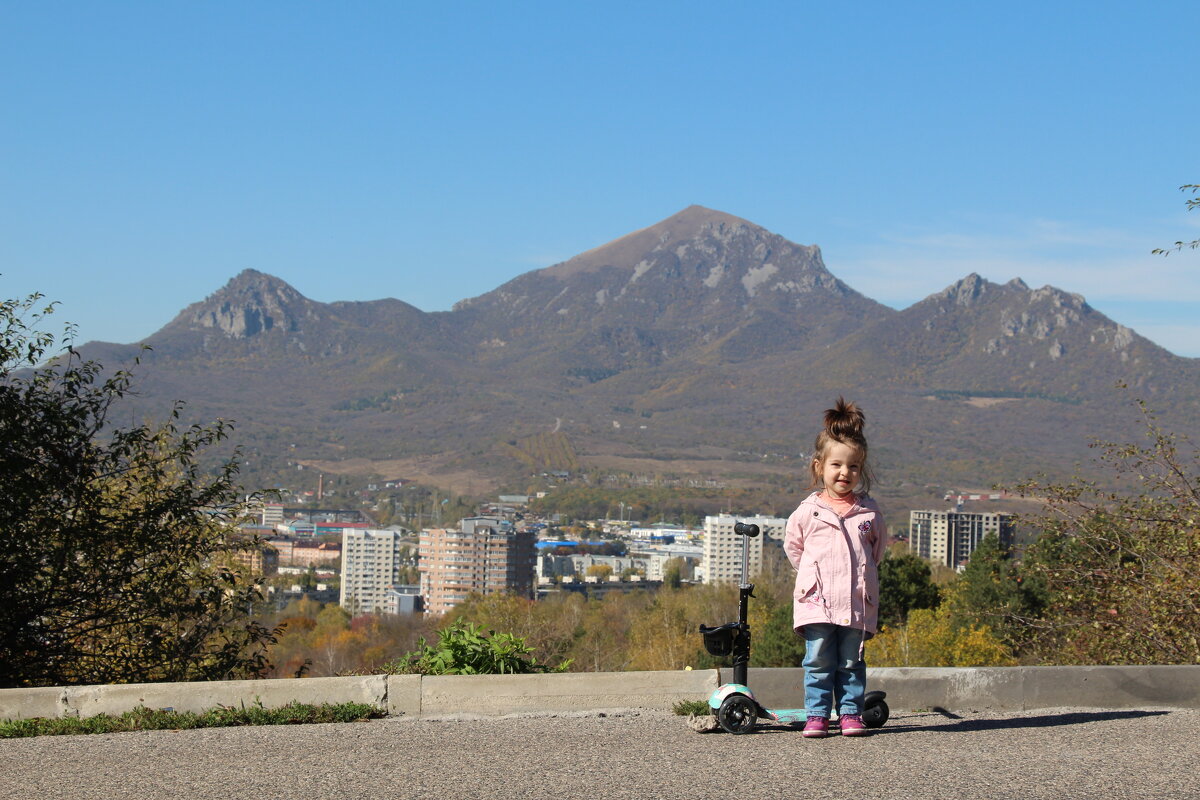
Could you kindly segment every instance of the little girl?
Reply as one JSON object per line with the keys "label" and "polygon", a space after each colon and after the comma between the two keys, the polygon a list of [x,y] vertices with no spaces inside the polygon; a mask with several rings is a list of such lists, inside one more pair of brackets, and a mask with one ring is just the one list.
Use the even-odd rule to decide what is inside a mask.
{"label": "little girl", "polygon": [[819,487],[791,514],[786,527],[785,552],[797,571],[794,592],[794,628],[805,640],[805,705],[808,718],[802,734],[810,738],[827,737],[834,698],[839,698],[840,731],[845,737],[867,734],[862,718],[866,671],[862,643],[876,632],[878,613],[878,565],[884,553],[886,534],[883,517],[876,503],[866,495],[873,477],[867,463],[867,444],[863,434],[865,416],[856,405],[839,398],[835,407],[825,412],[825,428],[816,438],[811,466],[812,487]]}

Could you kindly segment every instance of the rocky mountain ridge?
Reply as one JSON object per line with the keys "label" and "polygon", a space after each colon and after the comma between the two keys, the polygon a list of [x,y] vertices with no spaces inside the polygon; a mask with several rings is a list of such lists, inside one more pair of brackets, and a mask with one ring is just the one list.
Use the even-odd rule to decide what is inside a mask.
{"label": "rocky mountain ridge", "polygon": [[[1029,455],[1056,468],[1085,457],[1088,436],[1118,436],[1127,429],[1126,398],[1112,388],[1122,381],[1190,427],[1200,418],[1200,365],[1175,356],[1088,306],[1081,296],[1051,287],[1032,289],[1018,278],[999,285],[972,274],[904,310],[891,309],[855,291],[827,269],[818,246],[796,244],[734,215],[693,206],[670,218],[553,266],[523,274],[446,312],[424,312],[399,300],[323,303],[310,300],[278,278],[248,269],[146,340],[153,349],[139,369],[138,411],[153,414],[175,398],[186,400],[195,418],[233,417],[258,464],[308,459],[332,470],[403,468],[425,459],[486,482],[513,481],[536,466],[510,452],[526,439],[550,432],[568,441],[585,467],[698,474],[795,474],[823,408],[840,393],[855,397],[869,410],[885,471],[915,482],[986,486],[1017,474]],[[126,364],[136,347],[94,344],[83,349],[113,367]]]}

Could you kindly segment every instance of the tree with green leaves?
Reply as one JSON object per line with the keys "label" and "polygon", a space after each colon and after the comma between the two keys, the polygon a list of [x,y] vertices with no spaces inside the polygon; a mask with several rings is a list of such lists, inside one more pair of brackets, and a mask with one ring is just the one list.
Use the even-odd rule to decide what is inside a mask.
{"label": "tree with green leaves", "polygon": [[[1165,255],[1185,249],[1195,249],[1200,248],[1200,239],[1196,239],[1191,241],[1176,241],[1173,247],[1167,248],[1157,248],[1152,251],[1153,254]],[[1195,195],[1200,193],[1200,184],[1188,184],[1180,187],[1181,191]],[[1200,207],[1200,197],[1192,197],[1186,201],[1187,209],[1190,211]]]}
{"label": "tree with green leaves", "polygon": [[791,601],[771,606],[765,614],[758,617],[763,621],[753,631],[752,665],[756,667],[797,667],[802,666],[805,653],[805,642],[796,632],[793,626],[793,609]]}
{"label": "tree with green leaves", "polygon": [[879,625],[895,626],[904,624],[911,609],[934,609],[940,604],[940,597],[937,586],[933,582],[929,563],[912,553],[904,552],[897,554],[889,550],[879,567]]}
{"label": "tree with green leaves", "polygon": [[1006,644],[1018,651],[1024,647],[1041,623],[1041,617],[1046,601],[1044,585],[1039,575],[1028,575],[1014,559],[1011,548],[1002,546],[997,535],[988,534],[975,549],[948,599],[951,615],[962,626],[986,626]]}
{"label": "tree with green leaves", "polygon": [[663,586],[670,589],[677,589],[681,587],[682,583],[682,575],[684,564],[683,558],[674,557],[666,560],[663,569]]}
{"label": "tree with green leaves", "polygon": [[255,675],[266,666],[264,652],[274,633],[249,617],[250,607],[261,598],[250,577],[233,565],[236,552],[254,544],[230,535],[248,507],[234,481],[237,461],[230,459],[211,473],[200,466],[201,455],[229,434],[228,424],[182,427],[178,404],[166,423],[122,428],[109,425],[111,408],[130,391],[131,375],[124,370],[104,379],[99,363],[82,359],[69,343],[53,362],[43,364],[55,348],[55,337],[39,329],[53,306],[41,307],[40,295],[0,303],[0,497],[0,609],[0,687],[216,679]]}

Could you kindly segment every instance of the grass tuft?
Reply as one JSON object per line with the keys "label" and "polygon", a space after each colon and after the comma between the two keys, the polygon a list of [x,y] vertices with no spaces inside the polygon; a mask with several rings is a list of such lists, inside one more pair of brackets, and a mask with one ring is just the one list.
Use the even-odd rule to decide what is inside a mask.
{"label": "grass tuft", "polygon": [[673,710],[676,715],[685,716],[698,715],[696,716],[706,715],[711,713],[711,709],[706,700],[684,700],[674,703]]}

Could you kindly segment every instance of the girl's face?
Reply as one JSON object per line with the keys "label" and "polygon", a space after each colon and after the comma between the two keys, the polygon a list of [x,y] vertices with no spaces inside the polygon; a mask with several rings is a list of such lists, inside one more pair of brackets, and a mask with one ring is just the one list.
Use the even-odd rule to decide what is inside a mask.
{"label": "girl's face", "polygon": [[824,487],[832,495],[840,499],[847,499],[859,484],[862,468],[862,457],[858,448],[834,441],[828,444],[822,457],[816,461]]}

